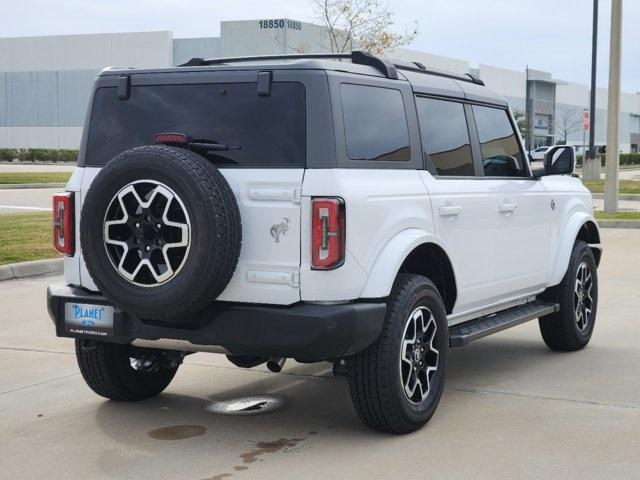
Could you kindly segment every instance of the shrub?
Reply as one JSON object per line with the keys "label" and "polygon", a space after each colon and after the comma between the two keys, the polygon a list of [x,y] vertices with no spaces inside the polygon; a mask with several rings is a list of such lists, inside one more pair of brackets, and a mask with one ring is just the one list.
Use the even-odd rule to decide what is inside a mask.
{"label": "shrub", "polygon": [[639,164],[640,166],[640,153],[623,153],[625,154],[620,154],[620,164],[623,165],[632,165]]}
{"label": "shrub", "polygon": [[12,161],[17,158],[18,158],[18,151],[15,149],[3,148],[5,149],[0,149],[0,161]]}
{"label": "shrub", "polygon": [[65,149],[0,149],[0,161],[12,161],[16,159],[21,162],[74,162],[77,160],[78,152],[77,150]]}
{"label": "shrub", "polygon": [[[636,165],[640,166],[640,153],[621,153],[620,156],[620,165]],[[583,155],[576,155],[576,163],[580,168],[583,164]],[[598,155],[601,161],[601,165],[604,166],[606,159],[606,155]]]}

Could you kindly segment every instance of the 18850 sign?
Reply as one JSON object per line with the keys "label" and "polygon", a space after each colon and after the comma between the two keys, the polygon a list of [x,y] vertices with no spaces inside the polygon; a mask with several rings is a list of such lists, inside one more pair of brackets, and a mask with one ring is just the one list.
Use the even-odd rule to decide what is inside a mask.
{"label": "18850 sign", "polygon": [[262,20],[258,21],[259,28],[264,29],[277,29],[286,28],[294,30],[302,30],[302,22],[286,19],[272,19],[270,20]]}

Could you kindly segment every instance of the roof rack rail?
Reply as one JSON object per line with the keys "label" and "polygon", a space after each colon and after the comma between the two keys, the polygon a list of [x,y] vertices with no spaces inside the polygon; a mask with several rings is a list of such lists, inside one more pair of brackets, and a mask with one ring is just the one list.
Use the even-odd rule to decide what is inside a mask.
{"label": "roof rack rail", "polygon": [[469,73],[461,74],[433,69],[427,68],[421,62],[413,61],[415,62],[405,63],[394,62],[393,64],[397,69],[421,73],[464,81],[484,86],[485,84],[481,79],[476,76]]}
{"label": "roof rack rail", "polygon": [[222,65],[228,63],[268,60],[325,59],[343,59],[350,60],[354,64],[367,65],[376,68],[388,78],[393,79],[398,79],[398,69],[444,77],[473,83],[484,86],[484,81],[471,74],[459,74],[428,68],[423,64],[416,61],[408,63],[395,62],[363,51],[355,50],[350,53],[321,53],[299,54],[263,55],[206,59],[196,57],[178,66],[180,67]]}
{"label": "roof rack rail", "polygon": [[285,60],[308,59],[349,59],[354,64],[367,65],[376,68],[388,78],[397,80],[398,76],[396,68],[390,61],[366,52],[360,51],[353,51],[350,53],[323,53],[301,54],[265,55],[236,57],[205,59],[196,57],[183,64],[178,66],[181,67],[219,65],[228,63],[257,61],[264,60]]}

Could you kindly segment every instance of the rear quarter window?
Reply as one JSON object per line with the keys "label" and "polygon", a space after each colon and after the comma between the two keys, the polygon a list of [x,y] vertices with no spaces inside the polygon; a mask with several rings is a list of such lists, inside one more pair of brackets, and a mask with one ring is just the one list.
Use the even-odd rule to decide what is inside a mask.
{"label": "rear quarter window", "polygon": [[94,95],[85,162],[87,166],[101,166],[122,151],[138,146],[153,144],[155,134],[170,132],[183,133],[194,139],[204,139],[227,145],[237,146],[241,149],[200,153],[219,166],[242,167],[304,167],[306,162],[306,132],[305,89],[302,84],[294,82],[273,82],[270,96],[257,96],[257,83],[218,83],[174,85],[132,86],[129,100],[119,100],[115,87],[99,88]]}
{"label": "rear quarter window", "polygon": [[408,126],[402,94],[399,90],[387,88],[350,84],[342,84],[340,88],[347,150],[347,154],[350,160],[388,161],[409,161],[411,156]]}

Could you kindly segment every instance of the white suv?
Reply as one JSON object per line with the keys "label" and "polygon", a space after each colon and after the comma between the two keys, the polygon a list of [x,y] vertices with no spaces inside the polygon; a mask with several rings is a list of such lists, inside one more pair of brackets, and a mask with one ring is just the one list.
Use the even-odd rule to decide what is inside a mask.
{"label": "white suv", "polygon": [[86,382],[98,394],[114,400],[138,400],[159,394],[170,382],[185,355],[199,351],[225,353],[233,364],[248,368],[264,363],[277,372],[288,357],[303,362],[333,361],[335,374],[347,376],[356,410],[367,426],[402,434],[422,427],[435,411],[444,386],[448,349],[538,317],[544,340],[551,349],[576,350],[586,346],[593,331],[597,304],[597,267],[601,254],[598,227],[592,215],[591,195],[572,173],[576,156],[571,148],[554,147],[546,154],[544,173],[532,173],[507,103],[475,78],[427,70],[420,64],[396,63],[361,52],[345,55],[298,55],[191,61],[181,67],[155,70],[107,69],[97,77],[83,136],[78,166],[64,193],[54,197],[54,244],[65,257],[65,282],[48,287],[48,306],[58,336],[75,338],[79,365]]}

